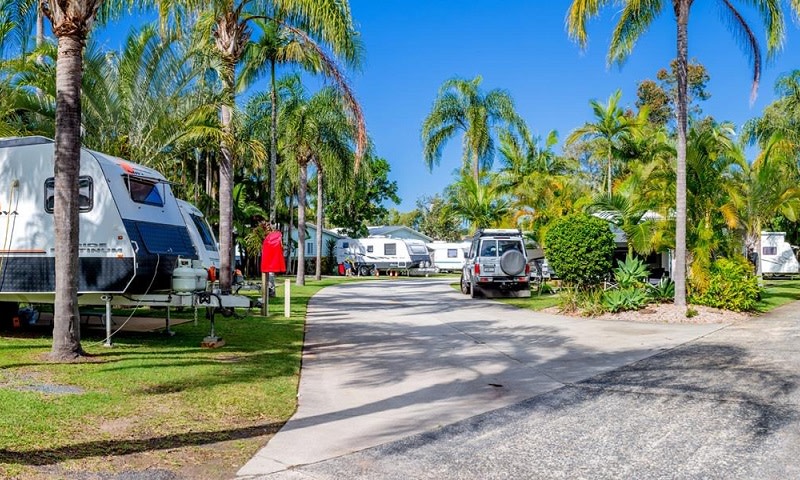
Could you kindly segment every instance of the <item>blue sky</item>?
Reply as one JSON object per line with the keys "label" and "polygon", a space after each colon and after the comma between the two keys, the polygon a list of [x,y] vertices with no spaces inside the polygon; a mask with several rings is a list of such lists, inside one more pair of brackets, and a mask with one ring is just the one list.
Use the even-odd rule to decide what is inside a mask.
{"label": "blue sky", "polygon": [[[460,138],[454,138],[445,150],[441,164],[431,172],[424,166],[420,136],[421,123],[429,112],[441,84],[448,78],[483,76],[483,89],[507,89],[530,128],[541,138],[554,128],[562,140],[574,129],[591,119],[590,99],[606,100],[617,88],[623,91],[623,105],[634,106],[637,83],[667,66],[675,54],[675,26],[669,3],[664,13],[638,43],[625,65],[608,67],[605,62],[610,35],[619,10],[612,5],[589,24],[589,46],[584,52],[567,37],[564,22],[570,0],[350,0],[352,13],[366,47],[363,69],[348,75],[365,112],[368,130],[379,154],[392,165],[391,179],[397,181],[402,202],[397,208],[401,211],[412,210],[418,197],[439,193],[452,181],[461,161]],[[718,1],[695,1],[690,18],[689,57],[704,64],[710,75],[710,99],[702,105],[705,113],[738,125],[758,115],[774,98],[773,87],[777,76],[800,67],[800,31],[796,19],[787,15],[787,34],[784,48],[772,62],[765,62],[757,101],[750,103],[751,71],[749,61],[719,15]],[[124,19],[119,26],[104,29],[98,38],[110,48],[119,48],[130,25],[153,19],[153,15]],[[762,41],[763,34],[751,10],[741,7]],[[262,82],[252,90],[265,88]]]}
{"label": "blue sky", "polygon": [[[612,6],[589,24],[589,46],[585,52],[569,39],[563,26],[569,0],[443,1],[351,0],[351,8],[367,49],[363,70],[350,76],[365,111],[368,129],[380,155],[392,164],[392,179],[397,181],[402,202],[397,208],[403,212],[412,209],[418,196],[438,194],[451,180],[461,161],[460,138],[453,139],[444,154],[440,166],[429,172],[423,163],[420,128],[443,81],[454,76],[469,78],[482,75],[484,89],[501,88],[509,91],[530,128],[542,137],[554,128],[562,139],[590,118],[590,99],[606,100],[617,88],[623,90],[623,104],[633,106],[637,83],[667,66],[676,53],[674,20],[670,8],[642,38],[624,67],[607,67],[605,60],[610,34],[618,11]],[[778,75],[800,67],[800,31],[794,18],[787,18],[787,38],[783,51],[763,69],[761,87],[756,101],[750,105],[751,68],[748,60],[721,19],[713,1],[697,1],[690,17],[689,56],[707,66],[710,76],[709,90],[713,96],[703,106],[705,112],[720,120],[730,120],[738,126],[756,115],[773,99],[773,85]]]}

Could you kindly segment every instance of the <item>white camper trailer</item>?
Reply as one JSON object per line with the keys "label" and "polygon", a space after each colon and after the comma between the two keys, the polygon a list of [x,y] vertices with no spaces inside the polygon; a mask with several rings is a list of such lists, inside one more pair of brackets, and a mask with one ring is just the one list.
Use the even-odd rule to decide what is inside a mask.
{"label": "white camper trailer", "polygon": [[800,270],[800,264],[797,259],[796,252],[789,243],[785,241],[785,232],[761,232],[761,244],[760,261],[762,274],[766,276],[784,275],[797,274]]}
{"label": "white camper trailer", "polygon": [[198,257],[201,263],[203,268],[219,270],[220,266],[220,257],[216,239],[211,228],[207,222],[202,212],[195,206],[183,200],[178,199],[177,202],[187,227],[189,234],[196,249]]}
{"label": "white camper trailer", "polygon": [[434,265],[439,271],[443,271],[460,272],[463,268],[465,261],[465,256],[471,246],[470,242],[462,242],[458,243],[448,242],[437,241],[427,244],[428,249],[432,252],[432,257]]}
{"label": "white camper trailer", "polygon": [[[175,295],[174,281],[186,286],[187,276],[198,292],[205,289],[204,270],[198,261],[208,252],[204,240],[199,244],[193,239],[182,212],[166,178],[155,170],[97,152],[81,149],[79,180],[79,305],[127,305],[131,304],[184,305],[193,303],[192,295]],[[0,138],[0,199],[0,302],[50,303],[54,301],[55,280],[54,189],[54,143],[42,137]],[[216,296],[211,302],[239,306],[249,306],[239,299]],[[193,209],[185,207],[190,219]]]}
{"label": "white camper trailer", "polygon": [[405,239],[384,237],[368,237],[359,239],[346,238],[337,240],[335,248],[335,254],[337,265],[343,265],[347,261],[352,262],[358,274],[367,275],[374,271],[402,270],[402,271],[426,273],[434,271],[430,255],[425,243],[420,240]]}

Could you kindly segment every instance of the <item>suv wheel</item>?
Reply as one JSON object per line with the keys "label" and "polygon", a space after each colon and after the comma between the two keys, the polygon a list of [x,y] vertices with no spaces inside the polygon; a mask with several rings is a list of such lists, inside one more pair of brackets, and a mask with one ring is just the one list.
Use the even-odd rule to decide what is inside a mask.
{"label": "suv wheel", "polygon": [[479,288],[474,281],[470,281],[470,294],[471,298],[475,298],[479,296],[480,290],[479,292]]}
{"label": "suv wheel", "polygon": [[471,289],[466,277],[465,276],[463,272],[462,271],[460,282],[460,287],[462,294],[466,294],[464,295],[470,294]]}

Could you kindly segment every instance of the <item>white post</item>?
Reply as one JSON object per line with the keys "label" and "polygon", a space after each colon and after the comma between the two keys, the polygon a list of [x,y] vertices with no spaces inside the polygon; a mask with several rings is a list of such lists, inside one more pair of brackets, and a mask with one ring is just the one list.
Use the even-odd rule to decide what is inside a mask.
{"label": "white post", "polygon": [[105,302],[105,308],[106,306],[105,315],[106,339],[104,345],[106,347],[112,347],[111,338],[112,310],[111,312],[111,295],[105,297]]}
{"label": "white post", "polygon": [[262,297],[262,307],[261,312],[262,316],[269,316],[269,293],[268,274],[263,272],[261,277],[262,281],[262,289],[261,293]]}
{"label": "white post", "polygon": [[284,317],[289,318],[291,314],[290,310],[290,306],[291,302],[290,299],[291,295],[290,292],[290,288],[291,281],[288,279],[286,279],[284,289]]}

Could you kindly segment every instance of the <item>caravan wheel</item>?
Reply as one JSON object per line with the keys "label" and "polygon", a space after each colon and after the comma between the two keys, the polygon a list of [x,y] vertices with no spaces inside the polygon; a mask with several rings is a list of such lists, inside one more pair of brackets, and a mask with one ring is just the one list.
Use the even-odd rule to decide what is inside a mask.
{"label": "caravan wheel", "polygon": [[359,267],[359,275],[362,276],[370,276],[371,274],[370,267],[366,265],[363,265]]}

